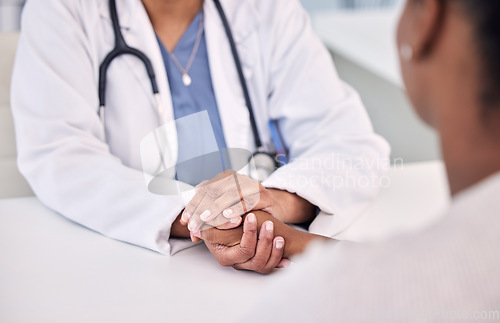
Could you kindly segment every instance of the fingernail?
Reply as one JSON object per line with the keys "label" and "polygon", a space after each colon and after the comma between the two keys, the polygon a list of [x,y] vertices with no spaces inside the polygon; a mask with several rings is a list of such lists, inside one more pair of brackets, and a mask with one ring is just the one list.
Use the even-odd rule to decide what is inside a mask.
{"label": "fingernail", "polygon": [[254,214],[253,213],[249,213],[247,216],[247,219],[249,223],[254,223],[256,222],[256,218]]}
{"label": "fingernail", "polygon": [[271,221],[267,221],[265,225],[266,230],[269,231],[273,231],[273,222]]}
{"label": "fingernail", "polygon": [[277,239],[276,242],[276,248],[278,249],[282,249],[284,245],[284,239]]}
{"label": "fingernail", "polygon": [[200,231],[196,231],[196,232],[190,234],[193,236],[198,237],[196,238],[201,238],[201,236]]}
{"label": "fingernail", "polygon": [[227,209],[223,211],[223,214],[225,217],[229,217],[232,213],[233,215],[233,213],[232,209]]}
{"label": "fingernail", "polygon": [[200,216],[200,218],[202,221],[206,221],[210,216],[211,214],[210,210],[205,210]]}
{"label": "fingernail", "polygon": [[188,230],[193,231],[195,230],[196,226],[196,224],[192,221],[190,222],[189,222],[188,226]]}
{"label": "fingernail", "polygon": [[230,223],[233,223],[234,224],[239,222],[240,221],[240,217],[235,217],[237,218],[232,218],[230,219]]}
{"label": "fingernail", "polygon": [[186,212],[185,214],[188,220],[190,219],[192,215],[191,214]]}

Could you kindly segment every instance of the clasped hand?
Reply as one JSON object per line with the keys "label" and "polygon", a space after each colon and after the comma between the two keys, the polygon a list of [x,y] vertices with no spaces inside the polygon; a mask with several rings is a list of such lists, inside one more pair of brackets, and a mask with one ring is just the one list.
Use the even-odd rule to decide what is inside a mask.
{"label": "clasped hand", "polygon": [[[255,213],[249,213],[245,218],[244,224],[241,226],[243,215],[252,210],[263,210],[270,214],[278,209],[278,203],[271,193],[258,182],[244,175],[239,174],[233,170],[228,170],[207,181],[202,182],[195,188],[196,193],[183,212],[180,220],[181,224],[187,225],[193,241],[203,240],[211,252],[221,265],[263,273],[267,273],[277,266],[284,266],[288,260],[282,260],[285,242],[284,238],[280,236],[274,237],[274,224],[272,220],[258,221]],[[256,212],[261,220],[271,216],[262,212]],[[259,222],[262,223],[259,231]]]}
{"label": "clasped hand", "polygon": [[259,231],[259,224],[265,216],[264,212],[256,211],[261,220],[259,221],[254,213],[250,213],[244,217],[243,225],[234,229],[224,230],[213,228],[201,231],[200,236],[210,251],[221,265],[226,266],[231,266],[236,269],[241,270],[249,270],[264,274],[271,272],[274,268],[286,266],[289,261],[283,258],[285,246],[285,241],[283,237],[279,236],[274,237],[274,223],[268,219],[261,223]]}
{"label": "clasped hand", "polygon": [[199,231],[213,227],[221,229],[229,229],[237,227],[241,224],[242,216],[248,212],[254,210],[262,210],[274,215],[280,205],[271,192],[265,188],[258,182],[245,175],[239,174],[233,170],[227,170],[210,180],[204,181],[195,188],[196,193],[183,212],[180,221],[183,224],[187,224],[189,231],[196,235],[199,235]]}

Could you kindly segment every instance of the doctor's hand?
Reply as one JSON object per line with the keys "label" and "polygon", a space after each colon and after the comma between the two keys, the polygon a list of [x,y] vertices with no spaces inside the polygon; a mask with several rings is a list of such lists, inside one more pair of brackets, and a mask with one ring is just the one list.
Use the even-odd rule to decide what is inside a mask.
{"label": "doctor's hand", "polygon": [[283,237],[279,236],[275,237],[274,228],[274,224],[271,220],[266,220],[260,224],[255,214],[249,213],[245,218],[243,226],[229,230],[222,230],[215,228],[200,231],[200,237],[205,243],[210,251],[221,265],[226,266],[231,266],[236,269],[241,270],[249,270],[264,274],[271,272],[275,267],[284,267],[289,263],[288,259],[283,259],[285,241]]}
{"label": "doctor's hand", "polygon": [[202,228],[215,227],[222,229],[230,229],[240,225],[242,215],[253,210],[262,210],[285,222],[294,223],[301,223],[311,220],[315,214],[315,207],[305,200],[294,194],[284,191],[272,189],[267,189],[260,183],[245,175],[239,174],[233,170],[228,170],[207,181],[200,183],[196,188],[196,194],[189,203],[182,214],[180,222],[187,225],[190,232],[197,233]]}

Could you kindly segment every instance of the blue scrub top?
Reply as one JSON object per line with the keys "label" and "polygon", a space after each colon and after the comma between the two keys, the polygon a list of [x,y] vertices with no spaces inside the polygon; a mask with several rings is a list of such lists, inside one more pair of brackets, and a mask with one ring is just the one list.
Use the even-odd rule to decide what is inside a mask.
{"label": "blue scrub top", "polygon": [[[192,81],[191,86],[185,86],[182,80],[182,73],[171,58],[161,40],[157,37],[160,47],[169,83],[173,106],[174,114],[176,120],[205,110],[208,114],[218,150],[222,151],[226,148],[226,144],[212,83],[204,32],[204,30],[199,47],[188,73]],[[202,147],[207,140],[207,127],[199,127],[194,124],[190,126],[183,122],[177,122],[178,145],[179,149],[178,156],[177,179],[195,186],[203,180],[211,178],[226,169],[222,158],[217,158],[217,162],[199,157],[193,165],[192,161],[186,168],[178,164],[206,154],[212,147]],[[197,38],[202,12],[201,10],[191,23],[175,47],[173,53],[184,68],[190,57]]]}

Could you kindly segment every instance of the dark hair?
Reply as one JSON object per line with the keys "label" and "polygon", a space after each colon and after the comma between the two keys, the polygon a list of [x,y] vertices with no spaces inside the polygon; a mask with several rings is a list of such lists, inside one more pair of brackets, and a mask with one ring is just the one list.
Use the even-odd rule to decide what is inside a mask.
{"label": "dark hair", "polygon": [[469,18],[473,24],[474,31],[476,36],[477,51],[481,60],[482,87],[481,100],[483,104],[487,107],[494,105],[500,102],[500,0],[443,0],[451,3],[456,2],[461,8],[465,17]]}

